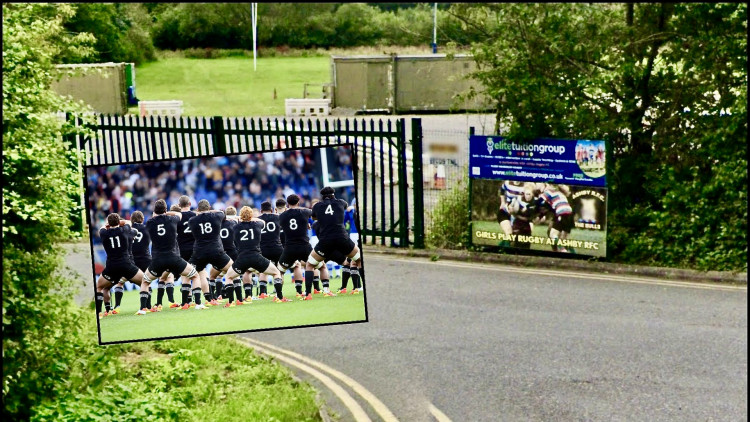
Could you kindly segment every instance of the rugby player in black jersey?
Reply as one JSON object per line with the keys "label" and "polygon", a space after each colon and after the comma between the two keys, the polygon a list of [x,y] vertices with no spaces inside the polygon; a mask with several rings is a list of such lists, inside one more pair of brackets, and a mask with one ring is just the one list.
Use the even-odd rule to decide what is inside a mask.
{"label": "rugby player in black jersey", "polygon": [[[123,277],[117,282],[111,290],[114,292],[115,300],[115,306],[110,310],[110,302],[109,297],[105,296],[105,309],[110,311],[108,313],[112,315],[120,313],[119,309],[124,292],[124,284],[127,280]],[[128,248],[128,256],[131,262],[135,264],[135,260],[133,252],[133,248],[136,232],[134,231],[130,237],[129,235]],[[132,221],[129,223],[132,231],[133,226]],[[144,270],[139,267],[142,271]]]}
{"label": "rugby player in black jersey", "polygon": [[[123,276],[112,288],[107,290],[104,296],[104,301],[105,311],[103,316],[111,315],[115,315],[120,313],[119,309],[124,292],[124,283],[127,281]],[[133,246],[135,234],[129,237],[127,249],[128,260],[135,264],[133,253]],[[114,307],[111,307],[110,302],[111,299],[110,292],[114,292],[115,299],[115,303]],[[129,223],[132,230],[132,222]]]}
{"label": "rugby player in black jersey", "polygon": [[[152,261],[147,271],[144,272],[144,281],[148,284],[166,271],[181,275],[190,280],[193,286],[200,287],[200,280],[194,266],[183,259],[180,255],[177,240],[177,232],[182,213],[174,211],[167,211],[166,200],[160,199],[155,202],[152,216],[146,223],[146,229],[152,241]],[[147,296],[144,295],[142,289],[141,300],[141,310],[137,313],[141,315],[146,313],[145,308]],[[184,302],[183,307],[188,304]]]}
{"label": "rugby player in black jersey", "polygon": [[[275,203],[275,213],[280,216],[287,208],[287,201],[283,198],[278,198]],[[281,243],[283,248],[286,242],[286,239],[283,227],[279,222],[279,239]],[[281,271],[283,280],[286,271]],[[298,260],[293,266],[299,266]],[[293,269],[286,269],[292,274]],[[280,268],[280,266],[277,261],[276,265]],[[274,289],[278,286],[274,285]],[[277,287],[282,287],[281,285]]]}
{"label": "rugby player in black jersey", "polygon": [[[190,198],[186,195],[182,195],[178,200],[178,204],[180,208],[180,213],[182,214],[177,233],[177,242],[179,246],[179,253],[182,259],[189,263],[194,249],[194,237],[188,225],[189,220],[197,214],[190,209],[191,203]],[[182,307],[185,308],[183,304],[190,304],[191,300],[191,294],[190,284],[183,276],[181,282]]]}
{"label": "rugby player in black jersey", "polygon": [[[330,278],[327,266],[324,264],[315,272],[319,272],[319,276],[322,283],[323,288],[322,292],[324,297],[328,297],[337,296],[330,291]],[[345,255],[339,251],[332,251],[326,259],[326,261],[332,261],[342,266],[346,259]],[[311,226],[314,233],[318,233],[320,222],[318,221],[314,221]],[[317,284],[317,276],[314,275],[313,283]],[[313,291],[313,292],[317,294],[317,285]]]}
{"label": "rugby player in black jersey", "polygon": [[110,213],[107,218],[107,224],[100,229],[100,237],[107,256],[105,268],[97,281],[96,293],[95,297],[96,301],[97,313],[101,319],[104,315],[101,311],[102,303],[106,300],[109,304],[109,289],[123,278],[141,286],[141,292],[147,291],[148,285],[145,281],[143,272],[133,263],[128,249],[134,234],[129,221],[121,219],[117,213]]}
{"label": "rugby player in black jersey", "polygon": [[[273,263],[262,255],[260,246],[261,238],[261,233],[265,225],[264,221],[258,218],[258,212],[249,207],[243,206],[240,211],[240,222],[234,227],[233,237],[238,250],[238,258],[227,272],[226,279],[228,284],[249,270],[273,276],[274,282],[277,286],[277,302],[289,302],[281,293],[281,286],[282,280],[280,271]],[[233,306],[232,290],[227,290],[229,300],[223,307],[229,307]],[[238,296],[237,305],[242,304]]]}
{"label": "rugby player in black jersey", "polygon": [[353,279],[359,278],[359,264],[361,257],[359,248],[351,239],[344,225],[345,215],[348,205],[344,200],[335,198],[334,188],[327,186],[320,190],[321,201],[314,205],[312,211],[312,218],[320,223],[317,232],[319,241],[309,255],[305,269],[305,279],[312,280],[314,269],[325,266],[325,262],[331,254],[337,251],[345,255],[351,261],[350,274]]}
{"label": "rugby player in black jersey", "polygon": [[[320,290],[320,283],[321,277],[328,280],[327,265],[320,268],[326,268],[326,272],[325,275],[321,275],[321,270],[319,269],[314,270],[313,283],[313,287],[312,294],[318,294],[322,293]],[[310,229],[310,243],[313,250],[318,241],[316,227],[313,223],[314,221],[311,216],[308,220],[308,222]],[[316,198],[311,200],[311,208],[313,208],[316,203],[320,201],[320,199]],[[308,292],[305,292],[306,295]]]}
{"label": "rugby player in black jersey", "polygon": [[[279,259],[283,251],[283,245],[280,238],[280,222],[279,215],[274,212],[271,202],[266,201],[261,204],[261,214],[258,218],[264,221],[265,225],[261,232],[260,249],[262,255],[276,265],[278,265]],[[268,297],[267,290],[267,278],[265,274],[259,275],[259,285],[260,291],[258,296],[260,300]]]}
{"label": "rugby player in black jersey", "polygon": [[[233,261],[237,259],[237,250],[232,235],[232,228],[237,224],[238,218],[236,208],[232,206],[228,206],[225,210],[225,217],[222,223],[220,234],[224,250]],[[209,274],[209,289],[212,295],[213,299],[219,301],[223,299],[222,295],[224,287],[222,280],[226,273],[212,267]]]}
{"label": "rugby player in black jersey", "polygon": [[[280,215],[285,211],[287,207],[287,203],[285,199],[281,198],[277,199],[275,204],[276,214]],[[285,243],[285,236],[284,232],[283,227],[279,227],[279,238],[282,245],[282,247]]]}
{"label": "rugby player in black jersey", "polygon": [[201,282],[200,287],[193,286],[192,292],[196,305],[196,309],[204,309],[205,305],[201,306],[201,292],[205,297],[209,305],[218,305],[217,301],[210,294],[205,268],[208,264],[221,272],[227,271],[233,262],[224,250],[221,238],[221,231],[222,223],[225,218],[225,213],[220,210],[213,210],[208,200],[203,199],[198,202],[197,215],[188,220],[188,225],[193,234],[195,240],[193,253],[189,262],[194,265],[199,274]]}
{"label": "rugby player in black jersey", "polygon": [[[253,294],[252,295],[254,285],[259,285],[259,279],[256,279],[256,272],[252,271],[248,271],[242,274],[241,280],[242,284],[245,294],[245,300],[252,300]],[[230,237],[233,243],[234,241],[233,237],[230,233]],[[260,287],[258,287],[258,295],[260,295]],[[238,300],[242,298],[237,297]],[[254,279],[256,280],[254,284]],[[239,218],[236,220],[239,221]],[[265,278],[265,275],[262,276]]]}
{"label": "rugby player in black jersey", "polygon": [[[302,270],[301,266],[294,266],[298,261],[305,262],[312,250],[309,240],[308,230],[309,226],[308,219],[312,213],[311,209],[298,206],[300,199],[297,194],[292,194],[287,197],[287,203],[289,207],[279,216],[280,224],[284,231],[285,238],[284,249],[279,260],[279,268],[283,273],[287,269],[294,268],[293,273],[293,277],[298,296],[302,298]],[[312,283],[312,277],[309,282]]]}
{"label": "rugby player in black jersey", "polygon": [[[150,251],[151,239],[144,223],[144,214],[140,211],[134,211],[131,217],[132,227],[135,233],[132,251],[135,265],[145,273],[152,260]],[[174,297],[173,293],[174,289],[174,278],[173,274],[169,272],[165,272],[159,279],[157,287],[157,304],[150,310],[159,312],[162,308],[163,297],[165,290],[172,309],[180,306],[174,302]]]}

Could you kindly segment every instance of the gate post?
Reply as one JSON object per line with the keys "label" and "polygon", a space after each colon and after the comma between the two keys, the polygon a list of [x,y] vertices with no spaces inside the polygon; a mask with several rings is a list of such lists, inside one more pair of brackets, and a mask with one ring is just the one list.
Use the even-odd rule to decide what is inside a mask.
{"label": "gate post", "polygon": [[414,232],[414,248],[421,249],[425,249],[424,236],[424,207],[423,184],[423,166],[422,145],[423,136],[421,122],[421,118],[412,118],[411,131],[412,157],[413,182]]}
{"label": "gate post", "polygon": [[215,116],[211,118],[212,132],[212,137],[214,152],[215,155],[226,155],[227,151],[223,120],[222,116]]}
{"label": "gate post", "polygon": [[408,247],[409,242],[408,225],[408,188],[406,152],[405,120],[402,118],[397,120],[397,124],[398,138],[397,142],[398,148],[398,161],[399,215],[399,247]]}

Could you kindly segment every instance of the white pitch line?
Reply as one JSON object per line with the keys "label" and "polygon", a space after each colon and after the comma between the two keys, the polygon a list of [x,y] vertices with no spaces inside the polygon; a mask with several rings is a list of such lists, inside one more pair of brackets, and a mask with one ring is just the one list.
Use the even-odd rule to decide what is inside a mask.
{"label": "white pitch line", "polygon": [[429,408],[430,412],[433,416],[438,422],[452,422],[450,418],[437,408],[434,404],[430,403]]}
{"label": "white pitch line", "polygon": [[[553,271],[547,270],[518,268],[503,265],[493,266],[483,263],[468,264],[455,262],[441,261],[430,261],[425,258],[415,257],[415,259],[422,260],[426,263],[460,268],[473,269],[482,269],[494,271],[541,275],[560,277],[562,275],[569,277],[585,279],[615,281],[637,284],[642,284],[657,285],[675,287],[683,287],[709,290],[732,291],[747,291],[747,286],[737,286],[713,285],[709,284],[684,281],[668,281],[650,278],[636,277],[625,277],[623,276],[572,272],[568,270],[557,270]],[[388,259],[389,262],[398,262],[413,263],[413,260],[398,258]]]}
{"label": "white pitch line", "polygon": [[320,362],[294,352],[280,348],[276,346],[253,339],[241,338],[244,341],[254,346],[257,345],[289,356],[308,365],[316,367],[338,379],[351,388],[372,406],[372,407],[385,422],[398,422],[398,420],[392,412],[375,396],[360,384],[345,374]]}
{"label": "white pitch line", "polygon": [[[273,352],[255,344],[251,344],[256,351],[266,354],[306,372],[319,380],[337,396],[351,412],[354,418],[358,422],[371,422],[371,420],[364,410],[348,392],[326,375],[318,371],[281,354]],[[249,343],[255,343],[247,339],[241,338],[240,339]]]}

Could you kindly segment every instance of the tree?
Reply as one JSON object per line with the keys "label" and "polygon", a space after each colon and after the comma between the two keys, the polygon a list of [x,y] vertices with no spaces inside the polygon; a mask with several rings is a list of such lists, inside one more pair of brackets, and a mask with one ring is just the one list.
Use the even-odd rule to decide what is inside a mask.
{"label": "tree", "polygon": [[[549,137],[608,140],[614,163],[609,170],[610,253],[619,260],[739,270],[748,265],[737,253],[729,262],[722,259],[703,262],[698,256],[684,257],[685,245],[703,245],[689,249],[702,256],[734,248],[746,251],[747,216],[744,195],[738,193],[746,181],[745,163],[747,64],[747,6],[743,4],[659,3],[637,4],[521,4],[497,4],[454,4],[449,12],[480,40],[471,47],[479,68],[473,76],[483,83],[486,95],[495,100],[498,123],[509,127],[508,136],[519,138]],[[708,179],[718,184],[712,198],[722,198],[722,203],[708,201],[700,211],[668,198],[689,193],[682,190],[684,186],[701,187]],[[669,231],[670,238],[660,229],[666,213],[679,223]],[[670,254],[656,254],[669,248]]]}
{"label": "tree", "polygon": [[64,57],[65,62],[72,63],[97,61],[102,62],[132,62],[138,64],[155,59],[155,50],[151,39],[150,30],[152,23],[146,7],[139,3],[84,3],[74,3],[75,13],[64,21],[64,28],[73,33],[84,33],[93,34],[96,39],[96,54],[85,57]]}
{"label": "tree", "polygon": [[3,393],[4,415],[12,420],[27,419],[34,405],[52,396],[54,388],[66,379],[68,364],[76,358],[76,323],[81,311],[71,305],[73,283],[60,275],[61,258],[57,242],[70,237],[70,211],[77,207],[72,198],[80,196],[79,185],[80,177],[73,164],[80,158],[77,152],[63,141],[65,135],[74,133],[75,129],[56,116],[56,112],[83,111],[83,107],[65,100],[51,90],[52,66],[61,56],[83,56],[92,52],[93,38],[90,34],[69,35],[63,28],[63,21],[74,14],[73,8],[66,4],[13,4],[3,3],[3,301]]}

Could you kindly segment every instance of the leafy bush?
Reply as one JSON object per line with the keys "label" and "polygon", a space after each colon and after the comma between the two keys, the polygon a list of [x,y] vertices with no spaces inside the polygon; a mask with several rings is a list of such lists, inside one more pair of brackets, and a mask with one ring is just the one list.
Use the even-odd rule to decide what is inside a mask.
{"label": "leafy bush", "polygon": [[52,78],[51,69],[53,60],[62,55],[77,57],[91,52],[92,37],[85,34],[70,36],[63,30],[62,23],[73,15],[73,7],[65,4],[11,4],[3,3],[3,319],[3,391],[4,417],[12,419],[27,419],[34,405],[55,396],[55,392],[66,380],[71,367],[79,356],[82,340],[87,333],[76,329],[82,310],[72,304],[73,283],[58,271],[62,262],[56,242],[72,237],[70,213],[78,208],[74,199],[78,196],[79,174],[76,169],[79,155],[63,141],[63,136],[74,129],[53,114],[58,111],[82,111],[81,107],[67,102],[49,89]]}
{"label": "leafy bush", "polygon": [[[410,46],[428,46],[432,40],[433,26],[433,12],[431,6],[424,4],[383,9],[366,3],[260,3],[258,7],[257,28],[257,47],[271,48],[286,46],[290,48],[341,48],[380,44]],[[249,4],[225,3],[177,3],[172,5],[148,6],[154,19],[153,30],[153,43],[159,48],[172,50],[194,48],[237,49],[252,50],[252,16]],[[452,41],[462,45],[468,45],[470,40],[460,22],[443,7],[438,10],[438,35],[441,45]]]}
{"label": "leafy bush", "polygon": [[240,49],[224,49],[202,48],[190,48],[183,51],[184,57],[188,58],[203,59],[210,59],[230,57],[252,57],[252,51]]}
{"label": "leafy bush", "polygon": [[[426,230],[426,243],[431,247],[455,249],[466,247],[469,242],[469,218],[467,207],[469,200],[469,192],[465,176],[452,187],[442,193],[433,209],[428,212],[430,223]],[[468,169],[465,170],[462,174],[468,173]]]}

